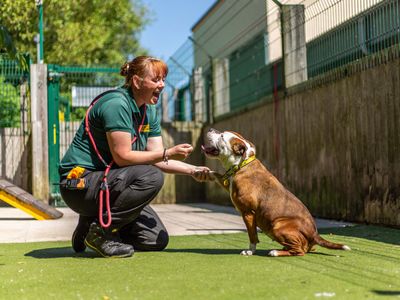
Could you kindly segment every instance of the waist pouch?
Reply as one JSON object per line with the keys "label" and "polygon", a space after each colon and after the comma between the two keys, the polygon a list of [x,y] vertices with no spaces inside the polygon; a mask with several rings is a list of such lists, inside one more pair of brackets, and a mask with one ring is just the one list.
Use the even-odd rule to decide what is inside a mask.
{"label": "waist pouch", "polygon": [[74,167],[68,174],[67,177],[62,180],[61,181],[60,185],[65,188],[71,190],[87,190],[89,186],[89,181],[84,177],[90,172],[85,169],[81,167],[77,166],[78,167]]}
{"label": "waist pouch", "polygon": [[70,179],[65,179],[61,181],[60,185],[65,188],[71,190],[87,190],[89,186],[88,181],[84,178],[74,178]]}

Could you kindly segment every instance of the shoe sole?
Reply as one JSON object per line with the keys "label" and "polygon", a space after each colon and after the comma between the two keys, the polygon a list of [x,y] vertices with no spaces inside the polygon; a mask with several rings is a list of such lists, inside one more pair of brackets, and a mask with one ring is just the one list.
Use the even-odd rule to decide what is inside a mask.
{"label": "shoe sole", "polygon": [[105,255],[99,251],[98,250],[95,246],[91,245],[85,238],[84,244],[85,243],[86,246],[93,250],[100,255],[105,258],[122,258],[131,257],[133,255],[134,251],[134,250],[127,254],[117,255],[109,256]]}

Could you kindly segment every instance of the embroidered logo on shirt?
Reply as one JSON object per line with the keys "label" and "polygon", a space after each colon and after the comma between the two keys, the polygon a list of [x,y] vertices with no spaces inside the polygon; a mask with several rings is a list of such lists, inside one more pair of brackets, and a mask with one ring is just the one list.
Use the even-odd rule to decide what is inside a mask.
{"label": "embroidered logo on shirt", "polygon": [[141,132],[150,132],[150,128],[149,124],[144,124],[141,130]]}

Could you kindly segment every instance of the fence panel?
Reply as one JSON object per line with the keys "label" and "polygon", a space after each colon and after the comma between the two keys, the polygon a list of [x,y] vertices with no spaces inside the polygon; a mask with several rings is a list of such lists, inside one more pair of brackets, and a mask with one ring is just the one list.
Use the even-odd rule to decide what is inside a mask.
{"label": "fence panel", "polygon": [[16,61],[12,60],[6,55],[0,54],[0,150],[0,177],[8,180],[29,192],[31,190],[29,165],[30,155],[29,141],[30,137],[30,117],[29,78],[29,72],[22,70]]}
{"label": "fence panel", "polygon": [[114,88],[123,84],[123,79],[119,74],[119,68],[95,68],[73,67],[53,65],[49,65],[48,70],[48,99],[49,121],[49,172],[51,195],[51,200],[58,206],[64,205],[59,193],[59,187],[55,184],[59,182],[58,168],[59,162],[67,150],[72,140],[84,117],[87,108],[93,99],[99,94],[106,90]]}
{"label": "fence panel", "polygon": [[[178,51],[170,58],[176,61],[189,61],[193,69],[189,81],[195,120],[212,123],[214,119],[237,113],[261,102],[271,101],[273,93],[278,90],[286,89],[327,73],[335,75],[345,74],[344,69],[349,65],[363,61],[369,57],[378,57],[361,68],[367,68],[385,62],[388,56],[398,56],[400,51],[400,0],[301,0],[295,1],[281,0],[282,7],[278,7],[275,1],[266,1],[265,8],[261,8],[260,3],[255,1],[243,2],[222,2],[203,17],[193,28],[193,35],[190,39],[190,51]],[[242,27],[238,26],[237,18],[242,18]]]}

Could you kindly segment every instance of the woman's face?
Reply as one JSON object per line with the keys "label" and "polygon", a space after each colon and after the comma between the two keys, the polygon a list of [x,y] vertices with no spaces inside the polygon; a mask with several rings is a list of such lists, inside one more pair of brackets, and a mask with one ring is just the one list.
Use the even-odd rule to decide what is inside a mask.
{"label": "woman's face", "polygon": [[160,95],[162,91],[165,86],[165,77],[159,74],[155,74],[151,68],[145,77],[141,78],[139,85],[139,89],[137,91],[140,99],[135,99],[144,103],[137,103],[140,104],[148,104],[152,105],[157,104]]}

